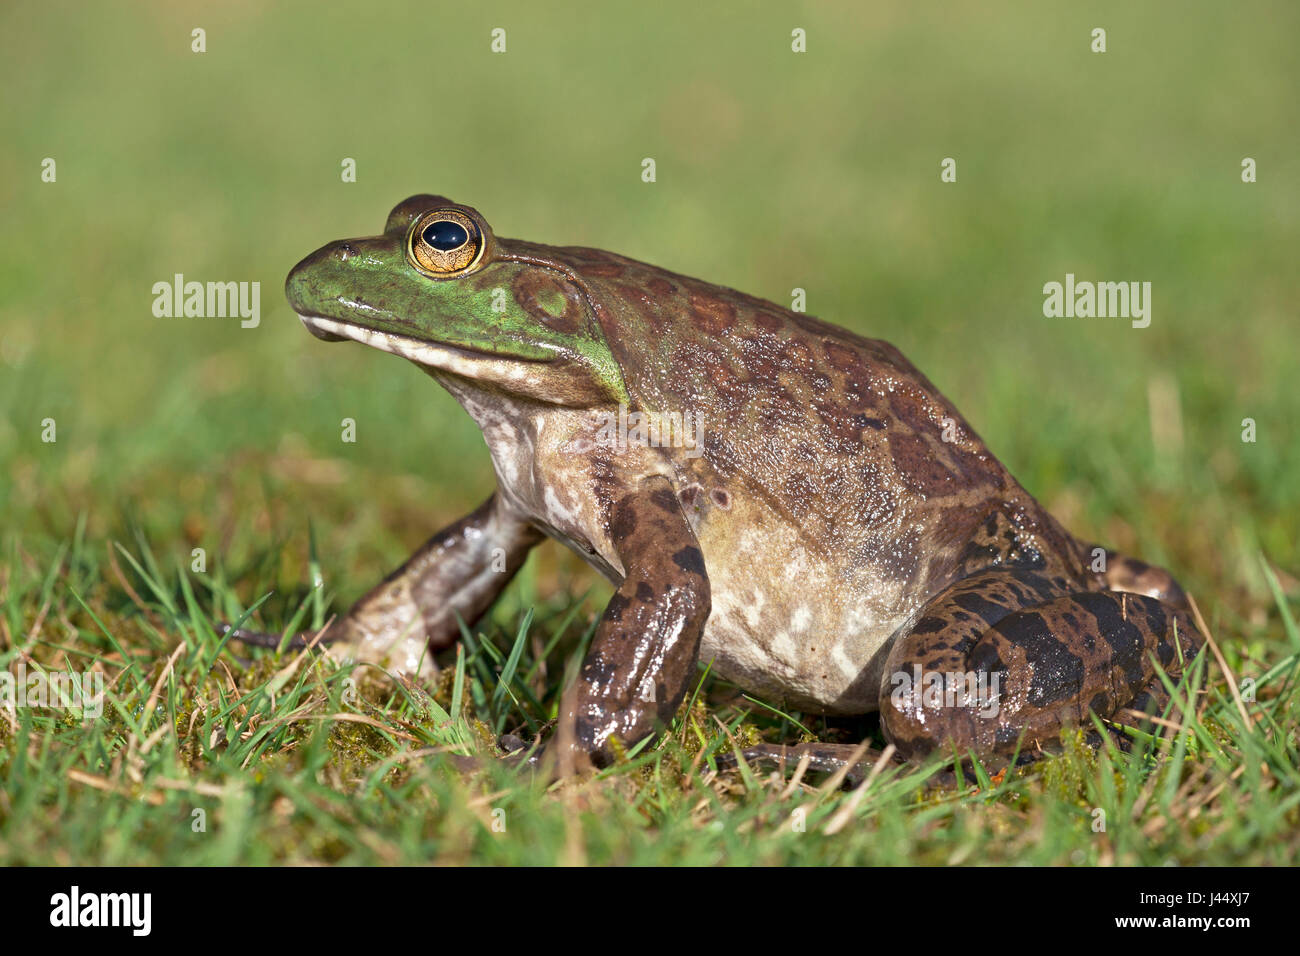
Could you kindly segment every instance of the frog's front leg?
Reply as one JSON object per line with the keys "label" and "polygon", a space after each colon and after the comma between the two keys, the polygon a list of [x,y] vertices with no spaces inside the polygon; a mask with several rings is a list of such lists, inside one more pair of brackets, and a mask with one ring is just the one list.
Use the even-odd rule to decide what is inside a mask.
{"label": "frog's front leg", "polygon": [[1106,719],[1133,705],[1157,679],[1153,658],[1175,680],[1205,641],[1185,610],[1145,595],[1106,590],[1071,590],[1066,581],[1028,570],[990,569],[956,583],[931,600],[909,632],[900,636],[891,650],[881,689],[880,707],[883,731],[905,756],[922,756],[936,750],[981,756],[1009,756],[1022,743],[1026,751],[1057,737],[1063,725],[1087,725],[1089,710]]}
{"label": "frog's front leg", "polygon": [[[622,747],[630,746],[671,720],[682,702],[696,667],[701,637],[710,609],[710,589],[702,553],[669,481],[656,476],[613,504],[608,531],[626,575],[604,612],[576,684],[565,694],[561,720],[572,720],[573,746],[603,765],[615,752],[614,737]],[[564,727],[557,731],[557,740],[565,739]]]}
{"label": "frog's front leg", "polygon": [[[452,645],[459,634],[459,619],[472,625],[489,607],[524,562],[528,552],[544,535],[505,504],[500,493],[494,493],[481,507],[433,535],[407,561],[356,602],[348,612],[330,625],[321,639],[332,655],[357,661],[374,662],[400,673],[429,675],[435,670],[430,652]],[[239,630],[231,636],[249,643],[278,646],[280,637]],[[299,635],[291,643],[299,647],[312,635]]]}

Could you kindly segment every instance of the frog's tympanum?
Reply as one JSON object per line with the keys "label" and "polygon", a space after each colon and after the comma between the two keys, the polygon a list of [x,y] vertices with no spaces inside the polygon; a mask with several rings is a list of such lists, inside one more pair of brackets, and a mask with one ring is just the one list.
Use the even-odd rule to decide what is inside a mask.
{"label": "frog's tympanum", "polygon": [[1075,540],[1013,478],[949,401],[896,348],[753,297],[604,251],[498,238],[476,209],[422,194],[397,205],[379,236],[333,242],[299,262],[287,279],[287,297],[309,331],[322,340],[353,340],[405,357],[442,384],[482,428],[498,485],[481,507],[438,533],[332,626],[325,637],[353,658],[416,674],[491,604],[534,546],[548,536],[566,544],[616,586],[560,714],[565,744],[603,763],[672,718],[704,662],[733,683],[777,706],[833,716],[879,711],[884,735],[908,758],[939,751],[1001,758],[1055,740],[1061,727],[1148,709],[1168,700],[1157,667],[1176,678],[1203,644],[1180,586],[1162,570]]}

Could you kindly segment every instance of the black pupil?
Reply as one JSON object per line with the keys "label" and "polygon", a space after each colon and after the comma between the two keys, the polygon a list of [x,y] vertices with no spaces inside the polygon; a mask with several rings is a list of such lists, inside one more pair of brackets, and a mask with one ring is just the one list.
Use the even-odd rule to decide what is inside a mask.
{"label": "black pupil", "polygon": [[423,240],[429,245],[436,249],[443,251],[450,251],[458,248],[466,243],[469,237],[465,228],[459,224],[448,220],[439,220],[426,227],[422,234]]}

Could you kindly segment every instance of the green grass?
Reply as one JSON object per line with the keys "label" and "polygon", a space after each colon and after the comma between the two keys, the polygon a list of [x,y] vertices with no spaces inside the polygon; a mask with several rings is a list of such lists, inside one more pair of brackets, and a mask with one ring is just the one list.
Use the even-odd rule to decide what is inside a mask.
{"label": "green grass", "polygon": [[[1292,863],[1297,847],[1296,705],[1300,555],[1300,394],[1294,386],[1300,294],[1300,130],[1294,122],[1296,6],[1287,2],[1100,4],[1081,10],[1011,2],[929,14],[905,5],[754,5],[740,22],[728,9],[676,3],[555,17],[534,3],[456,8],[397,2],[357,15],[302,3],[91,6],[19,0],[0,9],[0,74],[7,96],[0,134],[0,668],[101,669],[112,691],[102,720],[40,707],[0,712],[0,862],[212,863],[307,862]],[[947,393],[1016,476],[1076,533],[1171,567],[1196,598],[1225,660],[1201,663],[1169,737],[1124,755],[1078,747],[1019,772],[948,791],[925,790],[926,768],[884,772],[859,794],[742,770],[710,776],[708,756],[740,740],[880,740],[877,723],[779,714],[710,676],[669,734],[595,780],[547,788],[495,765],[468,779],[425,751],[454,745],[485,756],[496,734],[541,729],[610,589],[570,554],[543,547],[430,688],[220,644],[210,622],[243,614],[266,629],[316,625],[345,608],[430,533],[483,500],[493,481],[480,436],[454,402],[414,368],[358,347],[323,345],[304,333],[277,292],[291,264],[326,240],[376,231],[393,203],[421,190],[476,205],[502,235],[604,247],[782,302],[805,287],[812,314],[895,343]],[[1042,317],[1042,285],[1065,275],[1154,282],[1153,326]],[[262,324],[153,318],[150,286],[178,271],[196,279],[261,281]],[[1107,26],[1111,52],[1088,54],[1088,30]],[[487,52],[493,26],[508,28],[509,53]],[[789,53],[791,27],[808,29],[809,53]],[[188,52],[192,27],[208,29],[208,54]],[[958,183],[938,182],[942,157],[958,158]],[[1256,691],[1240,711],[1226,672]],[[1259,160],[1259,182],[1239,182],[1241,157]],[[341,158],[357,158],[358,183],[339,182]],[[639,181],[643,156],[659,163],[654,186]],[[57,184],[38,178],[44,156],[58,160]],[[343,417],[357,421],[357,444],[338,440]],[[1242,419],[1257,421],[1258,441],[1241,442]],[[57,443],[40,440],[45,418],[57,420]]]}
{"label": "green grass", "polygon": [[[351,671],[305,653],[255,652],[247,664],[232,658],[211,626],[211,605],[233,608],[240,598],[216,576],[158,567],[153,553],[120,551],[117,562],[79,542],[45,569],[15,555],[2,625],[7,644],[24,646],[28,665],[101,670],[110,689],[103,717],[83,720],[82,711],[20,707],[0,721],[0,850],[5,863],[450,863],[543,864],[562,862],[653,864],[910,863],[1286,863],[1294,860],[1300,810],[1295,723],[1300,671],[1300,628],[1279,602],[1291,651],[1260,679],[1246,718],[1202,656],[1177,687],[1165,737],[1135,735],[1132,753],[1087,748],[1078,735],[1064,734],[1062,754],[992,779],[977,764],[966,785],[933,790],[924,783],[943,761],[907,768],[891,765],[849,792],[827,779],[793,780],[746,767],[717,774],[713,757],[743,742],[800,739],[798,721],[752,703],[719,682],[683,707],[675,725],[650,745],[593,778],[551,785],[496,763],[494,741],[505,730],[534,734],[555,719],[557,677],[591,631],[580,605],[548,602],[522,615],[514,632],[494,625],[465,640],[436,685],[425,688],[375,672]],[[91,608],[72,579],[120,581],[116,595]],[[447,762],[447,752],[480,756],[483,769],[466,774]],[[817,725],[819,738],[855,740],[862,727]],[[60,621],[61,638],[24,640],[22,635],[47,633]]]}

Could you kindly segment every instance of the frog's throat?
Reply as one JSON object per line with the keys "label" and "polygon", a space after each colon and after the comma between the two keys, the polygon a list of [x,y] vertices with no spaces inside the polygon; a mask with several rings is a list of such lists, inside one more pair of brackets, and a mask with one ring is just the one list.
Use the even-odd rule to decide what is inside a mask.
{"label": "frog's throat", "polygon": [[448,372],[471,379],[498,381],[504,383],[525,379],[529,374],[529,368],[547,364],[551,359],[529,359],[497,355],[449,345],[426,342],[394,333],[373,330],[323,317],[300,313],[299,318],[313,333],[324,333],[334,339],[349,339],[389,353],[401,356],[419,365]]}

